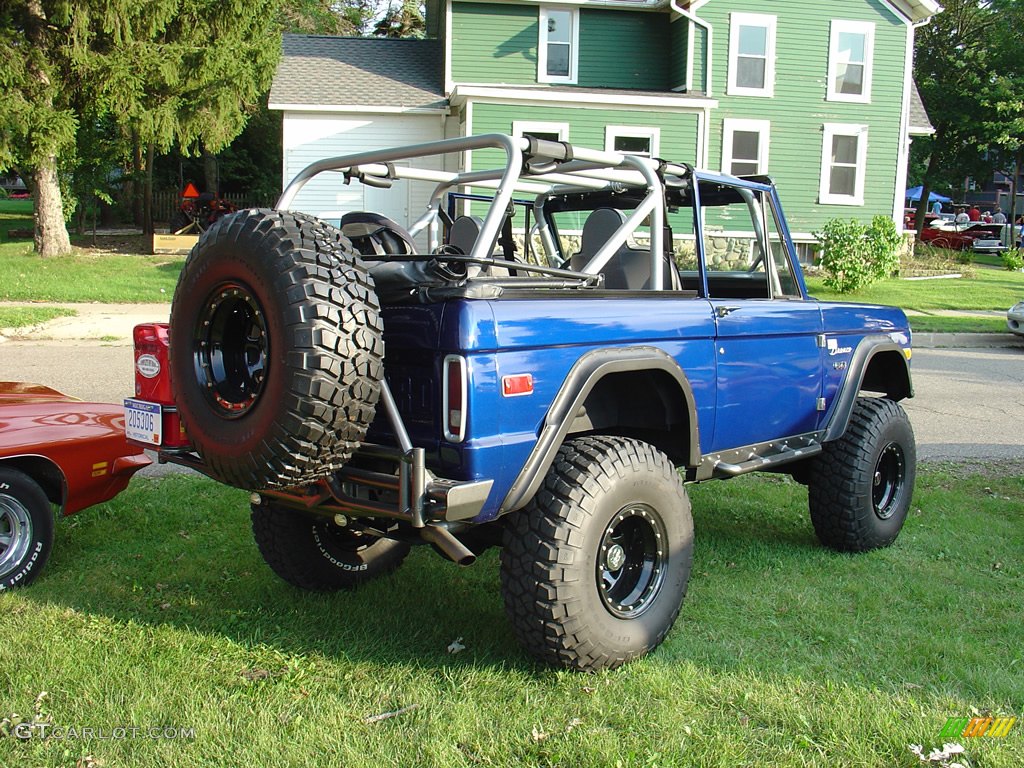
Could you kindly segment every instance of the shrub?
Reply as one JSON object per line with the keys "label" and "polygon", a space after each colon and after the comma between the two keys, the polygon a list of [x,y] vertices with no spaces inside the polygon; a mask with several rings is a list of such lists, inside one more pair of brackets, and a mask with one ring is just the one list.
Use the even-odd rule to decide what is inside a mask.
{"label": "shrub", "polygon": [[1007,250],[1002,255],[1002,261],[1005,268],[1010,271],[1019,271],[1024,269],[1024,258],[1020,250]]}
{"label": "shrub", "polygon": [[882,215],[875,215],[866,231],[867,240],[868,258],[875,279],[886,279],[898,274],[900,265],[899,254],[905,240],[898,230],[892,218]]}
{"label": "shrub", "polygon": [[820,264],[825,274],[824,282],[827,287],[839,293],[847,293],[855,291],[873,282],[875,278],[874,272],[868,261],[865,242],[866,226],[855,220],[832,219],[827,222],[820,233],[815,233],[822,246],[822,254]]}

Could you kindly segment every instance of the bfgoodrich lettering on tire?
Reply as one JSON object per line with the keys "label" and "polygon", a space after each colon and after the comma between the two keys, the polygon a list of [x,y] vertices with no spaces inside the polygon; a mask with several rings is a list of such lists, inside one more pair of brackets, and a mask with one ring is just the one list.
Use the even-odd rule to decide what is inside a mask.
{"label": "bfgoodrich lettering on tire", "polygon": [[51,505],[41,488],[32,479],[20,472],[0,467],[0,590],[16,586],[24,586],[36,578],[48,559],[53,544],[54,520]]}
{"label": "bfgoodrich lettering on tire", "polygon": [[379,306],[370,275],[347,239],[335,228],[301,214],[269,210],[247,210],[221,219],[203,235],[184,266],[172,304],[170,334],[171,372],[178,408],[190,439],[214,478],[230,485],[250,489],[295,485],[315,480],[341,468],[359,444],[373,418],[382,376],[383,342]]}
{"label": "bfgoodrich lettering on tire", "polygon": [[819,540],[826,546],[841,551],[865,551],[893,544],[901,529],[910,507],[916,474],[916,446],[912,428],[904,411],[897,403],[886,398],[858,398],[846,432],[840,439],[825,445],[821,454],[811,461],[808,486],[810,516]]}
{"label": "bfgoodrich lettering on tire", "polygon": [[308,517],[296,511],[265,502],[252,507],[252,525],[255,539],[265,561],[278,576],[295,586],[306,590],[328,592],[357,586],[396,569],[409,552],[409,545],[403,542],[379,538],[335,525],[333,521]]}
{"label": "bfgoodrich lettering on tire", "polygon": [[586,671],[614,668],[660,645],[676,618],[686,591],[692,558],[693,528],[688,495],[668,457],[649,444],[626,438],[597,436],[571,440],[562,446],[540,490],[526,508],[510,515],[502,558],[501,579],[505,606],[516,635],[527,650],[544,661]]}

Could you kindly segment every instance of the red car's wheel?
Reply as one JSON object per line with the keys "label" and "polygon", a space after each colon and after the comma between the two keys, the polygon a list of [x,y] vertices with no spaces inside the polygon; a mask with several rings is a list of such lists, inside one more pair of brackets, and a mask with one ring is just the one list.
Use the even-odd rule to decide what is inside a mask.
{"label": "red car's wheel", "polygon": [[50,503],[40,486],[24,473],[8,469],[0,469],[0,590],[29,584],[42,569],[49,556],[53,540],[54,519]]}

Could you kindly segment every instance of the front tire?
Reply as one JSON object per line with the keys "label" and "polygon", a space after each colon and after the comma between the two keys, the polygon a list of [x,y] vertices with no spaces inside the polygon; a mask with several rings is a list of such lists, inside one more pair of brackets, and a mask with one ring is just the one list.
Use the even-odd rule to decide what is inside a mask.
{"label": "front tire", "polygon": [[839,439],[824,446],[822,453],[811,461],[809,477],[809,506],[811,519],[821,544],[839,551],[860,552],[887,546],[895,541],[904,523],[910,506],[916,474],[916,446],[912,427],[903,409],[889,398],[858,398],[845,434]]}
{"label": "front tire", "polygon": [[54,532],[54,519],[50,502],[38,484],[25,474],[11,469],[0,469],[0,590],[29,584],[37,577],[47,561],[52,548]]}
{"label": "front tire", "polygon": [[397,569],[409,552],[410,546],[403,542],[380,538],[339,527],[329,520],[308,517],[299,512],[265,502],[252,507],[252,528],[257,545],[265,561],[278,576],[294,586],[310,591],[331,592],[355,587]]}
{"label": "front tire", "polygon": [[665,455],[649,444],[627,438],[601,436],[573,439],[562,446],[541,488],[527,507],[510,516],[501,562],[501,581],[506,610],[519,641],[532,654],[546,662],[584,671],[611,669],[644,654],[660,644],[675,621],[685,595],[692,561],[693,529],[689,498],[676,470]]}

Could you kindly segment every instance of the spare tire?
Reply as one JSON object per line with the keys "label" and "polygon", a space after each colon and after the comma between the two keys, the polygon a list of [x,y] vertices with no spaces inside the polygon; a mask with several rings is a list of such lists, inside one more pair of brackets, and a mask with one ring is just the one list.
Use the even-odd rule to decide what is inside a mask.
{"label": "spare tire", "polygon": [[304,484],[339,470],[358,446],[374,416],[383,374],[382,322],[372,277],[346,237],[336,228],[303,214],[254,208],[221,218],[202,236],[187,259],[177,285],[170,315],[170,368],[176,403],[187,434],[210,475],[231,486],[251,490]]}

